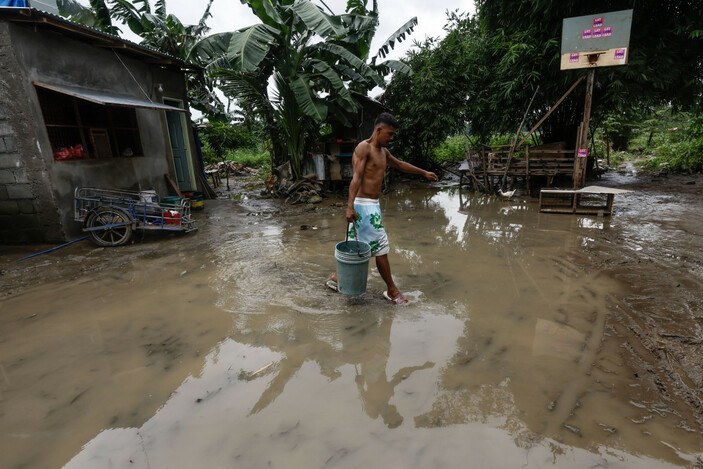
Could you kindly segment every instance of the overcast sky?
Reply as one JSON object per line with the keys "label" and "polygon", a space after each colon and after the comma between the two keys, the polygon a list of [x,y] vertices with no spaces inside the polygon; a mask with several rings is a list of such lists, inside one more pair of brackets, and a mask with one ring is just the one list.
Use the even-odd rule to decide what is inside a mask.
{"label": "overcast sky", "polygon": [[[390,35],[413,17],[418,17],[418,24],[410,36],[406,36],[406,40],[396,46],[388,55],[387,59],[401,59],[412,45],[413,40],[422,41],[428,37],[443,37],[445,33],[443,27],[446,22],[446,14],[447,10],[475,13],[474,0],[378,0],[379,16],[379,25],[372,46],[371,55],[375,55],[378,49]],[[249,7],[242,4],[240,0],[214,0],[211,10],[212,16],[207,22],[211,29],[208,34],[237,30],[259,22]],[[175,15],[184,24],[196,24],[201,17],[207,4],[207,0],[166,0],[167,13]],[[322,0],[336,14],[343,14],[348,0]],[[136,42],[140,42],[139,38],[131,32],[126,25],[119,25],[123,38]],[[382,91],[377,87],[369,93],[372,97]],[[200,117],[200,112],[191,109],[194,118]],[[327,11],[320,0],[311,0]],[[89,5],[89,0],[78,0],[85,5]],[[156,1],[150,0],[153,9]],[[373,0],[368,0],[369,8]]]}
{"label": "overcast sky", "polygon": [[[375,37],[372,50],[373,55],[391,34],[414,16],[418,18],[418,24],[410,38],[402,43],[390,54],[390,58],[397,59],[401,58],[414,39],[421,41],[426,37],[444,37],[443,27],[446,19],[446,10],[457,10],[474,13],[474,0],[378,0],[380,24]],[[259,22],[248,7],[241,4],[240,0],[214,0],[211,10],[212,16],[208,21],[212,33],[236,30]],[[167,12],[176,16],[185,24],[196,24],[203,13],[208,0],[167,0]],[[348,0],[323,0],[337,15],[344,12]],[[121,27],[125,39],[136,40],[127,26]],[[324,8],[320,0],[311,0],[316,4]],[[81,3],[88,4],[87,0],[81,0]],[[152,8],[155,1],[151,0]]]}

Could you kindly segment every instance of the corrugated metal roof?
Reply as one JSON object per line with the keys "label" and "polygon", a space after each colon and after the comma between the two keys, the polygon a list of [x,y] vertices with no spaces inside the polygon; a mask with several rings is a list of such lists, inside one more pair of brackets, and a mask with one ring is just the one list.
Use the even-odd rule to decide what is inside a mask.
{"label": "corrugated metal roof", "polygon": [[201,70],[201,67],[160,51],[84,25],[60,16],[33,8],[0,7],[0,20],[37,23],[68,31],[83,38],[92,40],[99,39],[105,41],[104,45],[125,52],[129,52],[154,59],[160,59],[163,65],[170,65],[186,70]]}
{"label": "corrugated metal roof", "polygon": [[119,95],[102,91],[92,90],[70,86],[44,83],[33,81],[34,85],[72,96],[102,105],[110,105],[172,111],[177,112],[185,112],[185,109],[174,107],[144,99],[140,99],[129,96]]}

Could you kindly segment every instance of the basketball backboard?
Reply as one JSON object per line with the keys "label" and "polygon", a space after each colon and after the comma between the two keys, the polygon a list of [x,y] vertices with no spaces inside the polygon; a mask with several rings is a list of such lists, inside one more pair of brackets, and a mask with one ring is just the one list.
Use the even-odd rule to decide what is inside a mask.
{"label": "basketball backboard", "polygon": [[633,9],[563,19],[563,24],[561,50],[561,70],[622,65],[627,64],[629,56],[629,43],[633,12]]}

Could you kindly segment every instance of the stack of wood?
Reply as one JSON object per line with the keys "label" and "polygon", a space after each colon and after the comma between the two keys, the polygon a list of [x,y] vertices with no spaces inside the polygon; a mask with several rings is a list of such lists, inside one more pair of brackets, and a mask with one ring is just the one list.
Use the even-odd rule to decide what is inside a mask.
{"label": "stack of wood", "polygon": [[247,167],[241,164],[237,163],[233,161],[229,161],[225,162],[220,162],[213,164],[207,165],[205,168],[205,172],[217,170],[221,175],[226,176],[227,174],[231,175],[240,176],[246,176],[258,173],[258,169]]}

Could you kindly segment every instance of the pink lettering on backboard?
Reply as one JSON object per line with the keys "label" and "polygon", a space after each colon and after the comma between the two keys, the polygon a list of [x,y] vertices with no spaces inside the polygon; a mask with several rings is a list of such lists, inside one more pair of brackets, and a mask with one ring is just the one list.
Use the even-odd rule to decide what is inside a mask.
{"label": "pink lettering on backboard", "polygon": [[618,59],[624,59],[625,57],[626,49],[616,49],[614,54],[614,58],[617,60]]}
{"label": "pink lettering on backboard", "polygon": [[592,29],[584,29],[582,35],[582,39],[588,39],[592,38]]}
{"label": "pink lettering on backboard", "polygon": [[601,38],[602,36],[602,28],[595,28],[597,29],[593,29],[593,38]]}
{"label": "pink lettering on backboard", "polygon": [[603,28],[603,37],[611,37],[612,35],[613,29],[612,25],[611,27],[607,27]]}
{"label": "pink lettering on backboard", "polygon": [[569,61],[570,63],[574,63],[579,61],[579,53],[570,53]]}
{"label": "pink lettering on backboard", "polygon": [[578,149],[577,157],[587,157],[587,154],[588,150],[586,149]]}
{"label": "pink lettering on backboard", "polygon": [[603,26],[603,17],[598,17],[593,19],[593,27],[599,27]]}

